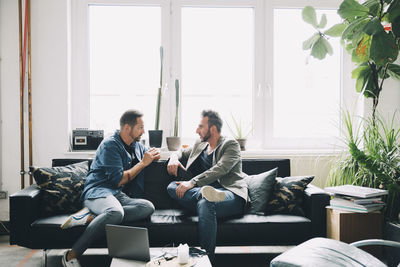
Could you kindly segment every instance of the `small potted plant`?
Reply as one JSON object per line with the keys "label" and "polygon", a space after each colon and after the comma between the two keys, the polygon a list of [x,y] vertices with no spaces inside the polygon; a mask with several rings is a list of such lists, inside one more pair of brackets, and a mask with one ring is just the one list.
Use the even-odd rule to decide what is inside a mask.
{"label": "small potted plant", "polygon": [[149,143],[150,147],[155,147],[160,148],[162,143],[162,135],[163,131],[159,130],[160,114],[161,103],[162,93],[162,88],[163,68],[163,48],[161,45],[160,50],[160,79],[160,85],[158,89],[157,100],[156,109],[156,113],[155,126],[154,130],[149,130]]}
{"label": "small potted plant", "polygon": [[175,100],[176,107],[175,112],[174,131],[174,136],[171,136],[166,138],[168,149],[168,150],[173,151],[175,151],[179,149],[181,145],[181,142],[180,137],[178,137],[179,114],[179,100],[180,96],[179,91],[179,80],[177,79],[176,78],[175,83],[176,102]]}
{"label": "small potted plant", "polygon": [[[235,118],[232,114],[231,114],[234,125],[235,126],[234,129],[229,125],[227,121],[226,122],[227,125],[230,131],[234,137],[238,142],[240,146],[242,152],[246,150],[246,144],[247,138],[252,131],[253,128],[250,121],[249,126],[245,129],[242,127],[242,123],[241,118],[238,122]],[[250,129],[248,130],[246,132],[246,129]]]}

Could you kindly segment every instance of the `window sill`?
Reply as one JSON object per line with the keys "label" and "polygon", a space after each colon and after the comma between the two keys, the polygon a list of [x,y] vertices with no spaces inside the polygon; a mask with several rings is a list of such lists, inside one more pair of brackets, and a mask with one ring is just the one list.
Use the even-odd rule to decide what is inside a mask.
{"label": "window sill", "polygon": [[[322,150],[324,149],[316,150],[261,150],[249,149],[251,150],[241,151],[242,159],[252,159],[275,158],[284,158],[300,156],[305,157],[330,157],[339,155],[343,151],[335,150]],[[65,152],[64,155],[71,158],[94,158],[96,151],[90,150],[84,150],[80,151],[75,151]],[[161,150],[161,160],[165,160],[169,158],[173,151],[169,151],[165,146]]]}

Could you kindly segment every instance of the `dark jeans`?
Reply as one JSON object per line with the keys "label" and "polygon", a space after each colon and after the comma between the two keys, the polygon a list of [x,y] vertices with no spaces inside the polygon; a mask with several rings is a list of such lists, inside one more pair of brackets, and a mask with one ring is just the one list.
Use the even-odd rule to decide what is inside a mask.
{"label": "dark jeans", "polygon": [[210,259],[214,258],[216,242],[217,224],[217,218],[240,215],[244,213],[245,200],[226,189],[221,187],[217,189],[225,192],[226,196],[224,201],[220,202],[210,202],[201,197],[201,187],[195,187],[185,192],[183,198],[178,198],[176,191],[177,186],[176,182],[171,182],[167,188],[169,195],[181,205],[189,210],[198,214],[199,220],[198,229],[200,246],[206,250],[209,255]]}

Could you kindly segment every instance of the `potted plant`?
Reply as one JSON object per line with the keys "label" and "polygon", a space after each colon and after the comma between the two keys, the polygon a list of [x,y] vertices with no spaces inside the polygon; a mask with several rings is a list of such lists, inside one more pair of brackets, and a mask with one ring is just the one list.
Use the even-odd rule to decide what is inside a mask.
{"label": "potted plant", "polygon": [[303,43],[303,50],[311,50],[311,56],[321,60],[328,54],[334,53],[328,39],[332,37],[341,37],[342,44],[351,57],[356,66],[352,73],[352,78],[356,79],[356,90],[368,99],[372,99],[372,118],[363,118],[364,129],[360,125],[356,128],[364,130],[359,134],[355,131],[352,119],[347,111],[344,116],[346,135],[345,143],[348,149],[338,160],[331,170],[327,184],[331,186],[343,184],[355,184],[363,186],[384,188],[388,190],[389,194],[386,200],[385,218],[389,220],[397,220],[399,211],[400,169],[399,129],[395,128],[393,122],[389,126],[379,116],[376,112],[380,94],[383,88],[384,81],[388,78],[400,79],[400,66],[394,63],[399,54],[400,36],[400,0],[368,0],[361,4],[355,0],[343,0],[337,12],[344,21],[324,31],[327,22],[324,14],[318,24],[314,8],[308,6],[303,9],[302,15],[304,20],[315,28],[317,32]]}
{"label": "potted plant", "polygon": [[[233,115],[231,113],[232,120],[234,124],[234,129],[229,125],[227,121],[226,122],[227,125],[229,129],[233,136],[238,142],[242,151],[245,151],[246,149],[246,144],[248,135],[251,133],[253,128],[251,126],[251,122],[249,125],[245,130],[242,126],[242,120],[237,121]],[[247,132],[246,129],[249,129]]]}
{"label": "potted plant", "polygon": [[154,130],[149,130],[149,141],[150,147],[155,147],[160,148],[162,143],[162,135],[163,131],[159,129],[160,115],[161,102],[162,94],[162,90],[163,70],[163,48],[161,45],[160,50],[160,85],[158,89],[157,99],[156,106],[156,113],[155,126]]}
{"label": "potted plant", "polygon": [[166,138],[168,149],[168,150],[173,151],[175,151],[179,149],[181,145],[181,142],[180,137],[178,137],[179,114],[179,101],[180,97],[179,90],[179,81],[177,78],[175,81],[175,92],[176,96],[175,101],[175,111],[174,130],[174,135]]}

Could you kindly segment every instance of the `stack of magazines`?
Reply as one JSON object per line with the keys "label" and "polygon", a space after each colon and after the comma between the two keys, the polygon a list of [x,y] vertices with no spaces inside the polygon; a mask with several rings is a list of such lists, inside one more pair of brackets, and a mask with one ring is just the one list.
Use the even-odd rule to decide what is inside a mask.
{"label": "stack of magazines", "polygon": [[351,185],[341,185],[343,186],[327,187],[324,190],[332,195],[329,208],[349,211],[362,213],[366,213],[379,210],[383,208],[385,204],[382,200],[382,196],[387,195],[389,191],[385,190]]}

